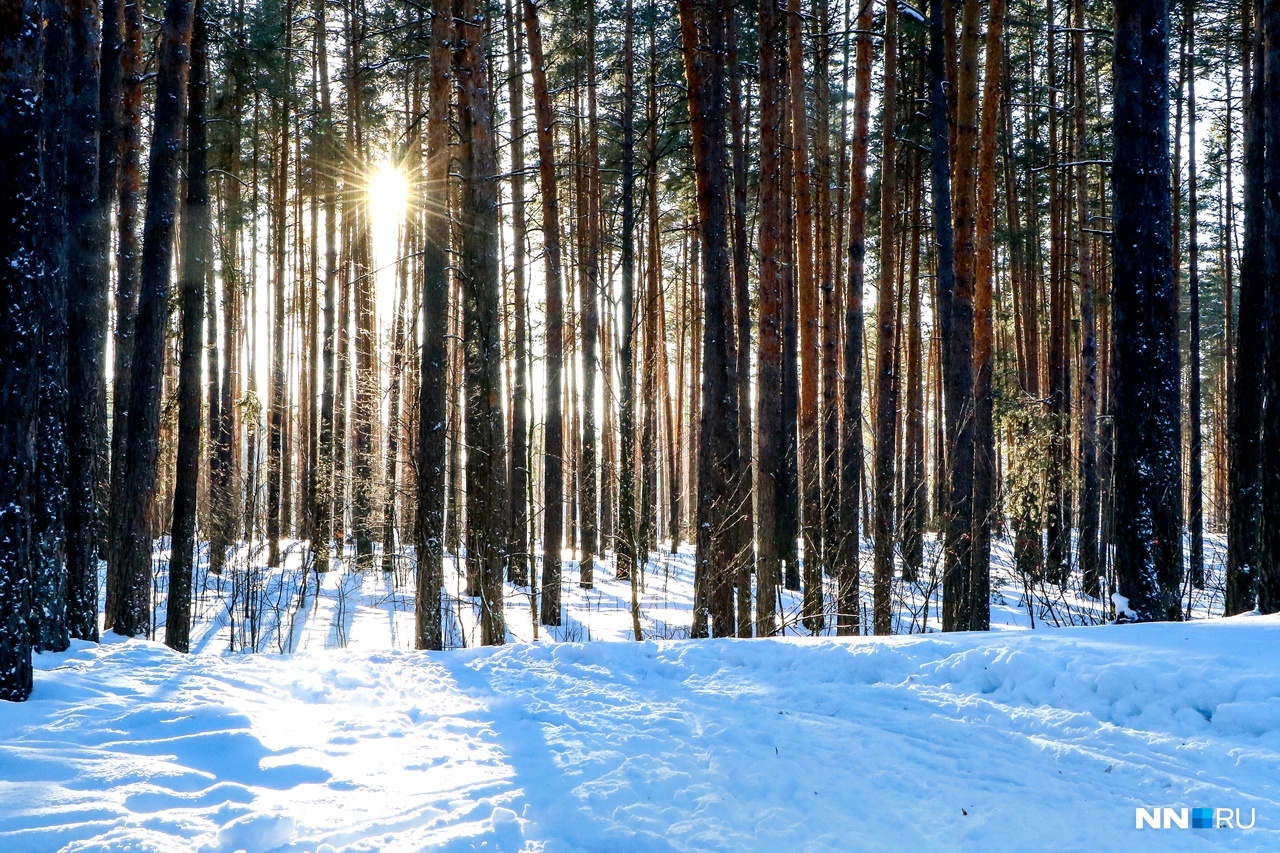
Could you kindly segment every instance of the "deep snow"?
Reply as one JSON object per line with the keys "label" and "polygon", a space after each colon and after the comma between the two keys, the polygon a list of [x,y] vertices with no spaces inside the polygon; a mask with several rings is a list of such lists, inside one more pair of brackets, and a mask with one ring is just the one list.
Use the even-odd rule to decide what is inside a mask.
{"label": "deep snow", "polygon": [[[37,657],[36,692],[27,704],[0,704],[0,846],[4,851],[93,850],[629,850],[781,850],[1280,849],[1280,617],[1249,617],[1190,623],[887,638],[544,643],[446,652],[332,650],[284,655],[179,655],[147,640],[115,641]],[[1136,830],[1135,807],[1225,807],[1257,810],[1253,830]]]}

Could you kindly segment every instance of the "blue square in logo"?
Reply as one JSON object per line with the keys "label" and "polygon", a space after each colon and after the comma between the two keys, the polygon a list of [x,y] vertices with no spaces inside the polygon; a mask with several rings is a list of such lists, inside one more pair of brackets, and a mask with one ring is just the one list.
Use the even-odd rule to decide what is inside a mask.
{"label": "blue square in logo", "polygon": [[1210,808],[1193,808],[1191,811],[1191,827],[1194,829],[1201,829],[1214,828],[1214,809]]}

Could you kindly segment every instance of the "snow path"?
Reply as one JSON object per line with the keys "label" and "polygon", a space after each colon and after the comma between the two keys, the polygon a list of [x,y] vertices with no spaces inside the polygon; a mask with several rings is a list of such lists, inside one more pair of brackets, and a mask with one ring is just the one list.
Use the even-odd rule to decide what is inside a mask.
{"label": "snow path", "polygon": [[[152,642],[118,641],[37,656],[36,693],[23,705],[0,704],[0,850],[537,850],[779,850],[1280,849],[1280,617],[1257,617],[1193,623],[918,637],[517,645],[447,652],[331,650],[290,655],[178,655]],[[1258,826],[1249,831],[1135,830],[1137,806],[1254,808]]]}

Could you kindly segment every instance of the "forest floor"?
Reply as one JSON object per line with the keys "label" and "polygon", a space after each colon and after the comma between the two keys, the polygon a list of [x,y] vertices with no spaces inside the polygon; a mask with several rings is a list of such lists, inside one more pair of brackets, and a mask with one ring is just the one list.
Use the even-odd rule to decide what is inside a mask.
{"label": "forest floor", "polygon": [[[195,579],[192,652],[249,651],[284,653],[324,649],[413,649],[414,642],[415,565],[412,556],[396,555],[391,572],[383,572],[380,545],[371,572],[353,571],[354,547],[348,542],[342,558],[333,558],[333,570],[321,576],[311,571],[311,555],[301,542],[283,545],[280,567],[267,569],[265,543],[237,546],[221,576],[207,571],[207,545],[202,543]],[[582,588],[580,566],[572,552],[565,550],[561,625],[550,629],[535,622],[538,606],[529,587],[506,583],[506,623],[509,642],[634,640],[631,583],[615,578],[612,553],[594,563],[592,587]],[[1029,580],[1014,568],[1010,541],[997,537],[992,546],[991,625],[996,630],[1104,624],[1111,618],[1107,588],[1099,599],[1082,595],[1079,572],[1071,572],[1066,585]],[[652,553],[635,590],[643,639],[688,639],[692,618],[694,556],[687,546],[674,553],[661,549]],[[926,540],[924,568],[916,582],[895,577],[892,590],[894,634],[930,633],[941,629],[940,547],[932,536]],[[460,561],[447,556],[444,601],[446,649],[469,647],[479,644],[479,599],[465,596]],[[1225,541],[1218,535],[1205,537],[1206,584],[1204,590],[1184,589],[1183,600],[1191,619],[1221,616],[1224,585]],[[163,640],[166,603],[168,551],[157,547],[152,602],[156,622],[149,634]],[[782,589],[777,616],[786,636],[811,636],[800,622],[802,592]],[[864,634],[871,626],[871,543],[863,543],[860,620]],[[822,635],[835,635],[835,578],[823,578],[826,619]]]}
{"label": "forest floor", "polygon": [[[1099,604],[1068,593],[1032,594],[1030,606],[1002,575],[993,592],[993,632],[980,634],[678,641],[689,625],[689,557],[651,564],[643,597],[645,642],[591,642],[530,643],[529,593],[511,588],[508,616],[513,642],[504,648],[412,652],[411,577],[335,570],[305,589],[283,570],[238,578],[232,569],[203,589],[192,656],[140,639],[75,644],[67,653],[38,655],[35,692],[27,703],[0,706],[0,850],[220,851],[452,850],[777,850],[1280,849],[1280,617],[1203,618],[1189,623],[1026,630],[1102,617]],[[631,639],[629,590],[599,566],[595,591],[567,585],[561,640]],[[1135,829],[1136,808],[1239,808],[1247,830]],[[455,590],[451,600],[455,645],[471,644],[475,611]],[[899,592],[900,627],[922,622],[927,589]],[[1199,606],[1211,611],[1214,576]]]}

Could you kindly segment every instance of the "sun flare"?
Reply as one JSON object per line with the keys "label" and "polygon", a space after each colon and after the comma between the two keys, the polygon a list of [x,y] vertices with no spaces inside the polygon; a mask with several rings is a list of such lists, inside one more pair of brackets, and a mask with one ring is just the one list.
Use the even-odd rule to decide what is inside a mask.
{"label": "sun flare", "polygon": [[380,161],[369,173],[367,188],[372,235],[373,267],[379,324],[385,327],[391,324],[396,304],[396,286],[402,249],[400,242],[409,201],[410,187],[408,177],[390,158]]}
{"label": "sun flare", "polygon": [[376,216],[398,222],[402,217],[407,203],[409,191],[408,180],[402,171],[389,160],[384,160],[375,167],[370,176],[368,187],[369,202]]}

